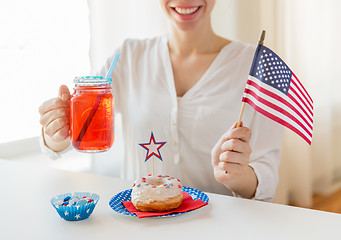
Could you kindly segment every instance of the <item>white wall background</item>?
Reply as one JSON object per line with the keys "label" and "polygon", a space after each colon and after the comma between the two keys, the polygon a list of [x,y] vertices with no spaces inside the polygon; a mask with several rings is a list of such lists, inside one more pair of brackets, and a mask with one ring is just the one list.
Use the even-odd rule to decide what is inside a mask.
{"label": "white wall background", "polygon": [[76,75],[88,75],[90,63],[88,55],[90,38],[90,33],[88,21],[88,8],[86,0],[61,0],[57,1],[45,0],[0,0],[0,110],[0,143],[39,135],[40,129],[38,107],[44,101],[57,95],[59,85],[65,83],[72,87],[72,80]]}

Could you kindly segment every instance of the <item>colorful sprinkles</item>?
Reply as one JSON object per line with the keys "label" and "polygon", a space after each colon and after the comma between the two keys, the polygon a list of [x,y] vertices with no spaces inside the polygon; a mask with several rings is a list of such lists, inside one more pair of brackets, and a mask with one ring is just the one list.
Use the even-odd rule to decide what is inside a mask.
{"label": "colorful sprinkles", "polygon": [[82,206],[87,204],[90,203],[94,202],[94,199],[89,198],[85,196],[80,199],[76,197],[72,197],[68,196],[64,198],[64,200],[57,201],[55,204],[55,205],[58,209],[59,206]]}
{"label": "colorful sprinkles", "polygon": [[[171,177],[168,175],[157,175],[156,178],[163,178],[169,181],[174,180],[174,179],[178,181],[179,183],[180,184],[172,183],[166,183],[159,185],[151,185],[152,188],[161,187],[169,188],[173,186],[174,186],[174,184],[180,188],[182,188],[181,183],[180,185],[181,181],[178,179],[173,178],[175,177]],[[151,184],[147,183],[147,179],[146,177],[142,177],[141,179],[141,183],[137,183],[137,182],[132,185],[133,188],[136,187],[138,188],[144,186],[148,186]],[[148,174],[148,177],[152,177],[152,174]]]}

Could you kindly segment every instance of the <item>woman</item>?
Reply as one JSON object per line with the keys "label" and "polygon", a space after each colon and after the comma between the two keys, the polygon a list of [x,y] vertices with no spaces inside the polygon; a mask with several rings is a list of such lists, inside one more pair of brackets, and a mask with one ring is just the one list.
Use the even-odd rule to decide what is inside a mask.
{"label": "woman", "polygon": [[[166,36],[143,40],[126,40],[118,51],[121,55],[112,77],[116,111],[122,114],[125,155],[123,167],[123,178],[133,179],[150,172],[150,161],[144,163],[146,151],[137,144],[147,142],[152,131],[157,141],[168,141],[161,151],[163,162],[156,162],[156,173],[164,173],[182,179],[183,184],[205,191],[223,194],[233,194],[237,196],[268,201],[273,198],[278,180],[277,172],[280,159],[282,128],[247,106],[243,118],[244,126],[236,128],[236,122],[240,109],[242,96],[255,48],[254,46],[222,38],[214,33],[211,26],[211,14],[215,0],[160,0],[161,5],[170,23],[170,33]],[[40,106],[41,122],[46,146],[56,152],[64,150],[69,144],[69,122],[70,110],[69,105],[70,93],[66,86],[60,86],[59,97],[45,102]],[[112,57],[100,71],[100,75],[105,75]]]}

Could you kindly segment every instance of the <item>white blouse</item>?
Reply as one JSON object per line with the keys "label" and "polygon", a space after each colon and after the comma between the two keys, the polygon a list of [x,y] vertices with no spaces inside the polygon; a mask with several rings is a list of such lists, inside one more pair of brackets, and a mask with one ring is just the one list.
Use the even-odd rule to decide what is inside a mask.
{"label": "white blouse", "polygon": [[[118,50],[120,58],[112,76],[113,82],[112,86],[115,102],[115,112],[122,115],[123,138],[125,151],[122,173],[122,178],[133,180],[152,172],[152,158],[145,162],[147,151],[138,144],[143,143],[148,143],[152,132],[156,142],[167,142],[160,150],[163,162],[154,156],[154,164],[155,174],[169,175],[181,179],[183,185],[196,188],[203,191],[224,194],[232,194],[225,186],[217,182],[214,177],[210,154],[213,147],[223,134],[237,121],[242,103],[241,99],[256,46],[234,41],[224,47],[198,82],[181,98],[177,97],[167,42],[167,36],[144,40],[126,40]],[[251,138],[250,142],[252,150],[250,165],[254,170],[258,178],[258,184],[255,199],[270,201],[274,196],[278,179],[278,173],[282,136],[282,127],[276,123],[258,113],[247,105],[243,117],[244,126],[250,127],[251,133]],[[105,75],[111,63],[112,56],[100,71],[100,75]]]}

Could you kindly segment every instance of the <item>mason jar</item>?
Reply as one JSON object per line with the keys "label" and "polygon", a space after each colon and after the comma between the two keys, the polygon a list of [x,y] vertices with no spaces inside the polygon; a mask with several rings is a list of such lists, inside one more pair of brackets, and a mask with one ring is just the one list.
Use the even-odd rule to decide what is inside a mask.
{"label": "mason jar", "polygon": [[71,108],[70,131],[72,144],[75,149],[82,152],[102,152],[110,149],[114,141],[114,102],[111,90],[111,85],[112,79],[99,76],[84,76],[74,78],[74,91],[71,98]]}

